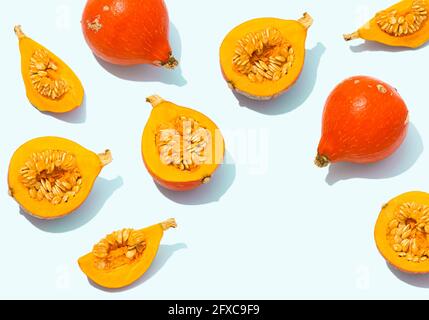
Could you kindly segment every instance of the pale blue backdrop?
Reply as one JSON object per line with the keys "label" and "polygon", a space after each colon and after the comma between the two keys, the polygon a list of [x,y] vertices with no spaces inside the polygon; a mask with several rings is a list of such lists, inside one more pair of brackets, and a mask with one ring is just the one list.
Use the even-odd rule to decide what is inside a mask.
{"label": "pale blue backdrop", "polygon": [[[429,138],[426,71],[429,48],[402,50],[362,42],[344,43],[342,33],[353,31],[376,11],[390,5],[391,0],[316,1],[304,0],[229,1],[167,0],[171,21],[171,43],[182,67],[174,72],[145,66],[128,69],[110,66],[96,60],[84,41],[79,24],[84,0],[15,0],[0,10],[0,20],[2,104],[0,114],[1,145],[0,158],[0,216],[2,251],[0,281],[1,298],[259,298],[429,298],[429,276],[407,276],[389,268],[376,250],[373,239],[373,227],[381,205],[396,194],[414,189],[429,190],[428,153],[423,145]],[[320,132],[322,107],[331,89],[344,78],[358,74],[373,75],[395,86],[409,105],[411,120],[410,134],[401,149],[387,161],[368,166],[342,164],[319,170],[313,164]],[[95,151],[112,150],[115,161],[103,171],[86,203],[73,215],[59,221],[43,222],[21,215],[16,204],[7,194],[7,170],[10,156],[20,144],[34,136],[56,135],[70,138]],[[218,61],[218,48],[225,34],[234,26],[248,19],[263,16],[298,19],[305,10],[313,15],[315,22],[309,32],[306,64],[300,80],[286,95],[272,102],[258,103],[234,96],[222,79]],[[151,109],[144,98],[153,93],[200,110],[212,118],[224,132],[228,149],[227,163],[218,172],[212,183],[190,193],[178,194],[157,188],[143,166],[140,153],[140,137]],[[166,234],[154,265],[141,281],[130,288],[116,292],[103,291],[90,285],[75,261],[108,232],[124,227],[143,227],[170,217],[176,217],[179,228]],[[26,98],[20,73],[20,60],[13,26],[18,23],[36,40],[40,41],[70,64],[83,81],[87,93],[84,107],[70,114],[56,117],[43,114],[31,107]]]}

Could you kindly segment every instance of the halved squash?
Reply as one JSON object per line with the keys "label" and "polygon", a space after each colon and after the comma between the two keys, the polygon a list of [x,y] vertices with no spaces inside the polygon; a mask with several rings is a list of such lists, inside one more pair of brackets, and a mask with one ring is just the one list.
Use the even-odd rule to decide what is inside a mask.
{"label": "halved squash", "polygon": [[74,211],[86,200],[101,169],[113,160],[109,149],[104,153],[98,155],[67,139],[56,137],[40,137],[27,142],[17,149],[11,158],[8,175],[9,193],[27,213],[42,219],[52,219],[62,217]]}
{"label": "halved squash", "polygon": [[79,79],[67,64],[46,48],[25,35],[20,26],[16,26],[14,30],[19,40],[19,45],[21,56],[21,70],[27,96],[32,105],[41,111],[57,113],[63,113],[68,112],[82,105],[84,94],[84,89]]}
{"label": "halved squash", "polygon": [[128,229],[123,229],[110,234],[96,244],[91,252],[79,258],[78,263],[81,269],[87,277],[100,286],[113,289],[128,286],[137,280],[148,270],[156,256],[163,235],[166,230],[177,227],[176,221],[172,218],[163,222],[140,230]]}
{"label": "halved squash", "polygon": [[405,272],[412,273],[429,273],[429,194],[424,192],[414,191],[402,194],[396,197],[383,206],[376,223],[374,232],[376,244],[378,249],[386,261],[398,269]]}
{"label": "halved squash", "polygon": [[276,18],[258,18],[243,23],[233,29],[225,38],[220,48],[220,63],[224,77],[231,89],[250,98],[261,100],[271,99],[283,93],[296,82],[303,68],[305,56],[305,45],[308,28],[312,25],[313,19],[306,12],[300,20],[284,20]]}
{"label": "halved squash", "polygon": [[377,13],[370,21],[353,33],[344,35],[344,39],[348,41],[360,38],[366,40],[379,42],[387,45],[414,48],[420,47],[429,40],[429,24],[428,20],[429,0],[403,0],[390,7]]}
{"label": "halved squash", "polygon": [[215,123],[203,114],[195,110],[177,105],[164,100],[158,96],[152,96],[147,99],[153,106],[152,112],[144,130],[142,138],[142,155],[146,168],[157,183],[170,190],[183,191],[193,189],[210,181],[211,177],[223,160],[225,149],[223,136]]}

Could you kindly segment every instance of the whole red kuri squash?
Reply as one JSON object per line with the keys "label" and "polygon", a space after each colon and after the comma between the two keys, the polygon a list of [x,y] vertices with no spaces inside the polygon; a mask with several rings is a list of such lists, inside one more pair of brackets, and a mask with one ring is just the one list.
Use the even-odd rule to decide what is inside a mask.
{"label": "whole red kuri squash", "polygon": [[95,55],[110,63],[120,65],[151,64],[173,68],[179,63],[172,55],[172,51],[169,42],[169,21],[167,9],[163,0],[88,0],[84,10],[81,22],[85,39]]}
{"label": "whole red kuri squash", "polygon": [[357,76],[348,79],[339,84],[330,95],[326,103],[323,114],[322,135],[318,148],[318,154],[315,161],[316,165],[320,167],[326,166],[330,163],[339,162],[369,163],[382,160],[394,153],[404,140],[409,122],[407,106],[396,90],[388,84],[374,78],[363,76]]}

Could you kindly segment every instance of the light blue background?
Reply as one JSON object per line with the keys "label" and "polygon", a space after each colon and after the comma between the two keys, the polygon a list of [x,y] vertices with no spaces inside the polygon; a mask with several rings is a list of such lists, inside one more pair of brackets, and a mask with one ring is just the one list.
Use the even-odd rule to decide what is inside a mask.
{"label": "light blue background", "polygon": [[[429,136],[427,94],[428,46],[415,51],[392,49],[374,44],[344,43],[341,33],[353,31],[375,12],[391,4],[390,0],[317,1],[249,0],[226,1],[167,0],[172,25],[171,40],[175,53],[181,61],[181,68],[173,72],[146,66],[124,69],[97,62],[84,42],[79,23],[84,0],[10,1],[0,12],[1,68],[2,100],[0,123],[2,141],[0,155],[0,218],[2,251],[0,281],[1,298],[268,298],[429,298],[429,276],[411,276],[402,274],[389,268],[377,251],[373,239],[373,226],[382,204],[397,194],[414,189],[427,190],[429,186],[428,156],[422,144]],[[343,79],[356,74],[373,75],[395,86],[409,105],[412,125],[408,137],[399,151],[385,162],[367,166],[340,164],[324,170],[314,167],[313,162],[319,138],[323,105],[331,89]],[[95,151],[112,150],[115,161],[104,169],[86,203],[73,215],[58,221],[40,221],[20,214],[17,204],[7,194],[7,167],[13,151],[28,139],[45,135],[56,135],[70,138]],[[272,102],[260,103],[235,97],[222,79],[218,61],[218,48],[225,34],[234,26],[248,19],[263,16],[297,19],[306,11],[316,20],[309,32],[306,64],[300,80],[286,95]],[[172,101],[198,109],[212,118],[223,130],[228,148],[228,163],[220,169],[211,184],[189,193],[179,194],[158,190],[144,168],[140,153],[141,133],[151,110],[144,98],[155,92]],[[77,258],[91,249],[92,245],[109,232],[124,227],[143,227],[172,216],[177,218],[179,228],[166,233],[158,256],[149,272],[133,287],[117,292],[104,291],[90,285],[76,263]],[[20,59],[13,29],[14,24],[23,24],[24,31],[67,61],[83,81],[87,93],[84,107],[68,115],[54,117],[43,114],[32,108],[26,98],[20,72]]]}

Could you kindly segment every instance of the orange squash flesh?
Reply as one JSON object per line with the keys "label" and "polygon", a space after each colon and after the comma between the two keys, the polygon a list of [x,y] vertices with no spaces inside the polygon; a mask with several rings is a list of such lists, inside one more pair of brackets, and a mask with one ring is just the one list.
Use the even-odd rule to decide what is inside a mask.
{"label": "orange squash flesh", "polygon": [[[89,194],[97,177],[104,166],[111,162],[112,158],[109,150],[102,154],[96,154],[84,148],[73,141],[57,137],[40,137],[27,142],[17,149],[13,155],[10,162],[8,177],[9,193],[18,203],[25,212],[38,218],[45,219],[53,219],[62,217],[69,214],[75,210],[85,201]],[[82,184],[80,189],[75,196],[66,203],[61,203],[54,205],[46,199],[41,200],[30,198],[28,189],[22,182],[21,169],[33,154],[46,151],[47,150],[58,150],[65,151],[75,156],[77,166],[80,171],[82,179]]]}
{"label": "orange squash flesh", "polygon": [[[19,40],[19,47],[21,55],[21,68],[22,76],[25,86],[27,96],[32,105],[41,111],[56,113],[65,113],[73,110],[82,105],[84,97],[84,89],[79,79],[66,63],[57,56],[40,44],[25,35],[19,26],[15,26],[15,32]],[[50,69],[48,73],[49,78],[53,80],[62,79],[67,83],[67,91],[58,98],[54,99],[48,96],[40,94],[36,89],[33,84],[34,79],[31,78],[30,72],[31,60],[37,49],[47,53],[50,59],[55,66],[56,70]]]}
{"label": "orange squash flesh", "polygon": [[[424,192],[416,191],[400,194],[383,206],[376,223],[374,234],[376,244],[379,251],[386,261],[398,269],[404,272],[416,274],[429,273],[429,260],[427,256],[429,253],[425,252],[429,249],[429,234],[425,232],[422,224],[418,230],[419,224],[423,222],[422,216],[429,213],[429,194]],[[403,227],[399,225],[395,228],[392,223],[396,224],[395,220],[397,221],[398,214],[400,207],[406,214],[404,221],[405,226],[410,223],[409,232],[411,235],[404,236],[405,231],[400,238],[401,243],[405,239],[409,239],[410,241],[405,240],[404,245],[409,242],[408,247],[402,247],[407,251],[395,251],[393,247],[395,243],[394,237],[391,233],[397,234],[399,228],[401,231]],[[402,208],[408,208],[409,205],[415,206],[410,209],[403,210]],[[412,240],[416,238],[415,247],[413,247]],[[407,259],[415,259],[421,257],[418,262]],[[399,256],[406,254],[408,256]]]}
{"label": "orange squash flesh", "polygon": [[[223,138],[216,124],[203,114],[195,110],[177,105],[164,100],[156,95],[148,98],[153,107],[150,117],[145,127],[142,138],[142,155],[146,168],[155,181],[162,186],[171,190],[180,191],[190,190],[195,188],[210,181],[211,177],[223,160],[225,150]],[[184,117],[191,118],[199,122],[200,126],[206,128],[210,134],[211,140],[206,149],[208,153],[208,161],[191,170],[181,170],[174,166],[166,164],[161,160],[160,156],[159,147],[156,143],[156,137],[161,127],[166,124],[174,122],[178,117]]]}
{"label": "orange squash flesh", "polygon": [[[309,14],[305,13],[303,17],[297,21],[293,20],[284,20],[276,18],[259,18],[247,21],[234,28],[224,39],[220,48],[220,63],[223,75],[229,86],[233,90],[250,98],[260,100],[268,100],[274,98],[283,93],[296,82],[303,68],[305,57],[305,43],[307,35],[307,30],[311,26],[313,21]],[[292,66],[288,73],[277,81],[265,80],[261,82],[252,82],[247,75],[239,72],[234,67],[233,60],[236,53],[237,45],[247,34],[260,32],[267,29],[274,29],[280,31],[285,40],[290,43],[294,51],[295,58]],[[256,59],[255,55],[250,59]]]}
{"label": "orange squash flesh", "polygon": [[131,284],[137,280],[148,270],[156,256],[164,232],[170,228],[176,228],[177,226],[174,219],[170,219],[166,221],[140,230],[145,234],[146,247],[143,252],[142,255],[132,262],[110,270],[102,270],[96,267],[96,258],[92,252],[85,255],[78,259],[78,263],[81,269],[86,275],[91,280],[98,285],[106,288],[115,289],[125,287]]}
{"label": "orange squash flesh", "polygon": [[[417,48],[429,41],[429,22],[428,20],[429,0],[403,0],[378,13],[370,21],[353,33],[344,35],[344,39],[348,41],[356,39],[362,39],[370,41],[375,41],[386,45],[402,47]],[[419,23],[417,31],[403,33],[405,29],[409,30],[409,24],[419,16],[418,11],[412,11],[415,10],[421,10],[417,8],[421,8],[422,12],[427,12],[422,17],[422,22]],[[390,28],[389,19],[392,19],[391,22],[397,22],[393,25],[392,30],[399,30],[399,23],[398,21],[401,17],[401,35],[397,35],[387,32],[382,27]]]}

